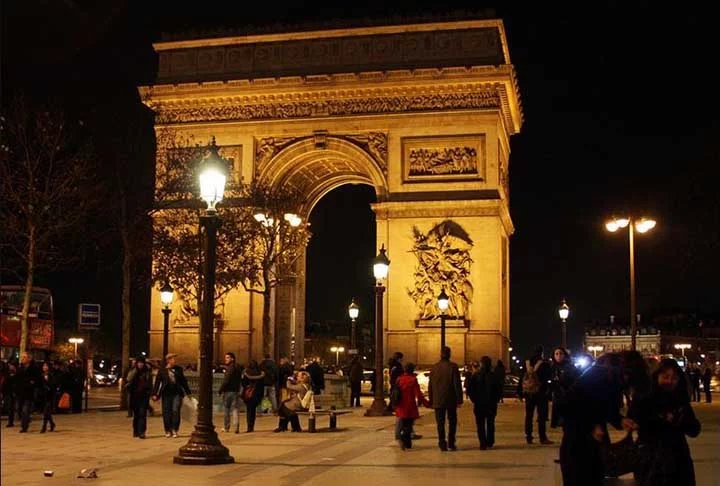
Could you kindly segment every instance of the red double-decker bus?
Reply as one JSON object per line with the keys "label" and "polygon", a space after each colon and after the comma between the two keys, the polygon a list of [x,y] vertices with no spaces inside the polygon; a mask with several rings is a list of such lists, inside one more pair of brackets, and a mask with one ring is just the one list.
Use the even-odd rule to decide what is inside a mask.
{"label": "red double-decker bus", "polygon": [[[1,285],[0,290],[0,352],[2,359],[9,359],[19,349],[21,336],[21,319],[25,287],[17,285]],[[54,312],[52,295],[49,289],[34,286],[31,293],[28,321],[29,334],[28,339],[28,349],[32,352],[50,351],[54,341]]]}

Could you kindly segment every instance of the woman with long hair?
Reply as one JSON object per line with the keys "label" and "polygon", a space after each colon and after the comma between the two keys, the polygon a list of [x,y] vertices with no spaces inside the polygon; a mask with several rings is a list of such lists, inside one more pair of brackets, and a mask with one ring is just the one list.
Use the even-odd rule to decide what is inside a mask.
{"label": "woman with long hair", "polygon": [[695,486],[694,467],[686,437],[698,437],[701,427],[690,404],[686,378],[683,371],[674,359],[664,359],[657,370],[653,373],[650,393],[632,400],[627,416],[638,423],[638,441],[640,445],[641,456],[639,468],[636,472],[636,478],[640,486]]}
{"label": "woman with long hair", "polygon": [[55,430],[55,423],[52,416],[56,398],[56,393],[58,385],[56,378],[51,368],[50,363],[46,361],[42,363],[41,376],[41,388],[43,419],[41,433],[45,433],[49,424],[51,433]]}
{"label": "woman with long hair", "polygon": [[130,403],[133,413],[133,436],[142,439],[146,439],[147,419],[147,412],[153,387],[152,374],[150,367],[146,363],[145,356],[141,356],[136,359],[134,368],[128,374],[128,390]]}
{"label": "woman with long hair", "polygon": [[568,391],[579,375],[576,368],[572,362],[568,352],[565,348],[558,346],[553,351],[551,369],[551,383],[550,389],[552,401],[551,428],[555,428],[561,425],[561,415],[559,411],[562,407],[564,401]]}
{"label": "woman with long hair", "polygon": [[257,408],[264,394],[264,381],[265,373],[261,371],[259,365],[256,360],[250,360],[242,375],[242,398],[246,407],[246,413],[247,433],[253,432],[256,419],[256,414]]}

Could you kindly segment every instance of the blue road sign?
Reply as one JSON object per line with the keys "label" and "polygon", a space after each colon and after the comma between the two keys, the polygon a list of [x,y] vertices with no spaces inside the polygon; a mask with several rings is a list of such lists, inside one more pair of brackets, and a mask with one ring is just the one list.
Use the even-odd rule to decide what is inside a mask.
{"label": "blue road sign", "polygon": [[101,319],[101,306],[98,304],[90,304],[84,303],[79,305],[78,314],[78,323],[80,329],[97,329],[100,327]]}

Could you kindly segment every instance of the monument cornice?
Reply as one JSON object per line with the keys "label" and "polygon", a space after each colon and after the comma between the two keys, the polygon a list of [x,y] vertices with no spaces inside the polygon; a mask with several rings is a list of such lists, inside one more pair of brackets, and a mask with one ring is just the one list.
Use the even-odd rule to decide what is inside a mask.
{"label": "monument cornice", "polygon": [[522,120],[521,108],[515,93],[513,66],[484,67],[424,69],[409,71],[374,72],[263,79],[165,85],[139,88],[146,105],[158,112],[158,124],[178,124],[206,122],[242,121],[364,115],[439,111],[499,109],[503,115],[503,122],[511,134],[519,131]]}

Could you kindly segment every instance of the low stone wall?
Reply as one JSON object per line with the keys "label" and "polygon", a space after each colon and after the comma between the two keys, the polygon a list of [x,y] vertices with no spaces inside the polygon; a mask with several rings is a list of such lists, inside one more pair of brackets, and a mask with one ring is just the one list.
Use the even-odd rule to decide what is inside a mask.
{"label": "low stone wall", "polygon": [[[350,390],[347,377],[326,374],[324,377],[325,381],[325,388],[320,395],[315,396],[315,402],[316,408],[328,409],[334,406],[336,408],[345,408],[349,406],[350,396]],[[224,378],[224,374],[218,373],[214,373],[213,378],[212,392],[213,408],[215,413],[223,413],[223,408],[222,397],[217,395]],[[196,397],[199,389],[199,380],[197,372],[187,371],[185,373],[191,391]],[[240,410],[245,410],[245,403],[240,399]]]}

